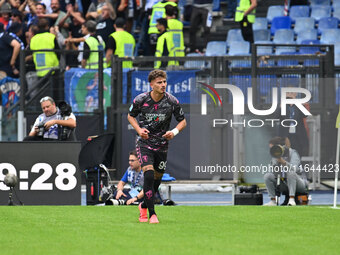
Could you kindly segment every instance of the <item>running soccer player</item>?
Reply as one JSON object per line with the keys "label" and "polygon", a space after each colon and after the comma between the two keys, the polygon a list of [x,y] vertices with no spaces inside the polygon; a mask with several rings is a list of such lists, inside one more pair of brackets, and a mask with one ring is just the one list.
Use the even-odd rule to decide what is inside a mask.
{"label": "running soccer player", "polygon": [[[136,149],[142,168],[144,175],[144,183],[143,187],[144,193],[144,201],[139,206],[140,215],[139,222],[148,222],[147,209],[149,212],[150,223],[159,223],[154,207],[154,193],[158,190],[163,174],[165,171],[167,161],[168,141],[172,139],[181,131],[186,127],[186,122],[183,111],[177,99],[173,96],[166,92],[167,81],[167,77],[165,72],[161,70],[154,70],[149,73],[148,78],[152,91],[141,94],[136,97],[129,109],[128,120],[138,134],[136,141]],[[169,130],[172,114],[178,122],[176,128]],[[139,122],[135,119],[139,114]]]}

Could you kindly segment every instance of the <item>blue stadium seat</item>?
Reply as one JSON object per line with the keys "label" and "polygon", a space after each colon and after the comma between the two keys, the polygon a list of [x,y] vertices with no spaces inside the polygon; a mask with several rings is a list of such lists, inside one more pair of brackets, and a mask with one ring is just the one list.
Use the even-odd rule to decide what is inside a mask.
{"label": "blue stadium seat", "polygon": [[331,15],[331,6],[319,5],[315,5],[311,7],[312,11],[311,12],[311,17],[312,17],[317,21],[318,21],[322,18],[326,17],[330,17]]}
{"label": "blue stadium seat", "polygon": [[310,29],[314,29],[315,27],[315,22],[314,18],[308,17],[304,17],[302,18],[296,18],[295,22],[294,31],[297,34],[302,31],[304,31]]}
{"label": "blue stadium seat", "polygon": [[[273,55],[273,46],[257,46],[257,56],[268,56]],[[261,59],[259,63],[259,67],[264,67],[275,66],[275,60],[271,60],[270,58],[268,59]],[[270,41],[258,41],[260,42],[255,42],[258,44],[274,44]]]}
{"label": "blue stadium seat", "polygon": [[[318,47],[300,47],[299,52],[302,54],[315,54],[316,52],[320,52],[320,48]],[[318,40],[304,40],[300,43],[302,44],[315,45],[319,45],[320,43],[320,41]]]}
{"label": "blue stadium seat", "polygon": [[276,75],[258,75],[257,78],[257,84],[260,97],[260,101],[266,103],[271,103],[272,99],[272,88],[277,86],[277,79]]}
{"label": "blue stadium seat", "polygon": [[288,16],[281,16],[279,17],[274,17],[271,24],[271,33],[272,35],[275,34],[275,31],[281,29],[290,29],[291,27],[292,22],[290,17]]}
{"label": "blue stadium seat", "polygon": [[228,46],[231,43],[229,42],[236,41],[244,41],[242,34],[240,29],[230,29],[228,32],[226,41]]}
{"label": "blue stadium seat", "polygon": [[213,9],[211,9],[215,12],[217,12],[221,11],[220,2],[222,1],[218,0],[213,0]]}
{"label": "blue stadium seat", "polygon": [[318,26],[318,33],[321,34],[324,30],[329,29],[337,29],[338,27],[338,19],[333,17],[329,17],[325,18],[321,18],[319,21]]}
{"label": "blue stadium seat", "polygon": [[275,55],[291,55],[296,54],[296,47],[291,47],[281,46],[277,46],[275,50]]}
{"label": "blue stadium seat", "polygon": [[279,44],[289,44],[293,43],[294,45],[294,31],[290,29],[281,29],[276,31],[274,37],[273,42]]}
{"label": "blue stadium seat", "polygon": [[225,56],[227,52],[227,45],[225,41],[209,41],[207,45],[205,55],[208,56]]}
{"label": "blue stadium seat", "polygon": [[267,13],[267,18],[268,22],[271,22],[274,17],[283,16],[284,16],[284,6],[281,6],[277,5],[275,6],[269,6]]}
{"label": "blue stadium seat", "polygon": [[245,55],[249,55],[250,51],[250,43],[246,41],[232,41],[234,42],[230,42],[229,47],[228,55],[232,56]]}
{"label": "blue stadium seat", "polygon": [[289,15],[294,22],[297,18],[308,17],[309,17],[310,13],[310,9],[309,6],[305,5],[295,5],[297,6],[292,6],[289,11]]}
{"label": "blue stadium seat", "polygon": [[268,29],[268,22],[267,18],[260,17],[256,17],[255,21],[253,25],[253,31],[257,30]]}
{"label": "blue stadium seat", "polygon": [[334,63],[336,66],[340,66],[340,42],[338,42],[334,44],[334,59],[335,63]]}
{"label": "blue stadium seat", "polygon": [[340,29],[327,29],[326,31],[325,29],[321,35],[321,36],[320,40],[321,44],[333,44],[340,41]]}
{"label": "blue stadium seat", "polygon": [[[339,6],[333,10],[333,17],[338,19],[339,21],[340,19],[340,4],[339,5]],[[340,3],[340,0],[339,2]]]}
{"label": "blue stadium seat", "polygon": [[269,41],[270,39],[270,31],[267,29],[260,29],[262,30],[257,30],[253,31],[254,35],[254,40],[255,42],[260,41]]}
{"label": "blue stadium seat", "polygon": [[[201,60],[198,60],[194,61],[187,61],[184,63],[184,67],[187,68],[200,69],[204,68],[205,64],[205,61]],[[194,57],[196,56],[197,57],[202,55],[198,53],[190,53],[185,56],[190,57]]]}
{"label": "blue stadium seat", "polygon": [[310,0],[310,4],[313,5],[328,5],[328,7],[331,3],[331,1],[329,0]]}
{"label": "blue stadium seat", "polygon": [[[249,56],[250,54],[250,43],[246,41],[242,41],[236,42],[238,41],[234,41],[230,43],[229,48],[228,55],[231,56]],[[230,66],[233,67],[250,67],[251,65],[251,60],[245,60],[239,59],[241,60],[232,60]]]}
{"label": "blue stadium seat", "polygon": [[339,52],[340,54],[340,42],[336,42],[335,44],[334,42],[334,53],[338,54]]}
{"label": "blue stadium seat", "polygon": [[[301,54],[315,54],[316,52],[320,52],[320,48],[318,47],[300,47],[299,52]],[[308,59],[304,60],[304,66],[319,66],[319,60],[317,59]],[[302,44],[315,45],[319,45],[320,43],[320,41],[318,40],[305,40],[300,43]]]}
{"label": "blue stadium seat", "polygon": [[[265,55],[273,55],[273,46],[257,46],[257,54],[258,56]],[[270,41],[260,41],[256,42],[256,44],[272,44],[272,42]]]}
{"label": "blue stadium seat", "polygon": [[302,44],[300,43],[304,40],[317,40],[317,36],[318,34],[316,29],[308,29],[310,30],[306,30],[298,33],[296,42],[298,43],[296,44]]}
{"label": "blue stadium seat", "polygon": [[333,0],[332,3],[332,7],[334,11],[339,8],[340,8],[340,0]]}
{"label": "blue stadium seat", "polygon": [[233,68],[250,68],[251,66],[251,60],[231,60],[230,63],[230,67]]}

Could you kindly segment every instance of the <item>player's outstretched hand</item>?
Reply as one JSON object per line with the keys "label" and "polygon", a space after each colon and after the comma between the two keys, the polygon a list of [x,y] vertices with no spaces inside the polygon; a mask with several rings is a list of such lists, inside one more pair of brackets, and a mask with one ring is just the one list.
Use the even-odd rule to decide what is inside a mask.
{"label": "player's outstretched hand", "polygon": [[139,134],[142,139],[147,139],[150,137],[148,135],[149,131],[145,128],[143,128],[141,129]]}
{"label": "player's outstretched hand", "polygon": [[162,137],[168,140],[170,140],[174,138],[174,133],[171,131],[167,131]]}

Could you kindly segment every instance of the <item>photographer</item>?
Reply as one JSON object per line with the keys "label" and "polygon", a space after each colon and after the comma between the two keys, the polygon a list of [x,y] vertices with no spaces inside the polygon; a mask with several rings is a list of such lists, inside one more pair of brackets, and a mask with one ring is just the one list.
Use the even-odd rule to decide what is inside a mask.
{"label": "photographer", "polygon": [[60,102],[59,107],[57,107],[52,97],[47,96],[40,99],[41,106],[43,113],[39,115],[34,124],[28,137],[25,137],[24,141],[33,141],[50,140],[54,141],[61,140],[70,140],[73,130],[76,126],[76,118],[72,112],[71,107],[64,102]]}
{"label": "photographer", "polygon": [[[105,204],[120,205],[128,205],[141,202],[144,196],[143,189],[144,178],[142,169],[141,164],[138,159],[137,152],[134,150],[129,153],[129,167],[126,171],[124,175],[117,185],[117,190],[113,193],[113,198]],[[130,188],[124,188],[125,184],[129,184]]]}
{"label": "photographer", "polygon": [[282,193],[289,193],[289,198],[288,205],[292,206],[296,206],[295,200],[295,196],[296,192],[301,193],[306,192],[307,185],[307,181],[301,176],[303,172],[300,165],[300,157],[296,150],[290,148],[286,145],[286,141],[289,138],[275,137],[269,141],[269,145],[270,151],[272,157],[271,164],[275,170],[273,172],[269,172],[264,175],[264,179],[268,192],[271,201],[264,205],[269,206],[275,206],[276,204],[275,198],[276,192],[277,179],[279,174],[281,181],[280,179],[279,191]]}

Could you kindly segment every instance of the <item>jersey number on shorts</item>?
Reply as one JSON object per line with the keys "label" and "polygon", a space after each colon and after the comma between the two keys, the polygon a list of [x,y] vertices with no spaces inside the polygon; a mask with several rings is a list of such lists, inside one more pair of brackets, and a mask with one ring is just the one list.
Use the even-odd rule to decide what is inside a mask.
{"label": "jersey number on shorts", "polygon": [[158,168],[161,170],[165,169],[166,167],[167,161],[161,161],[159,164]]}

